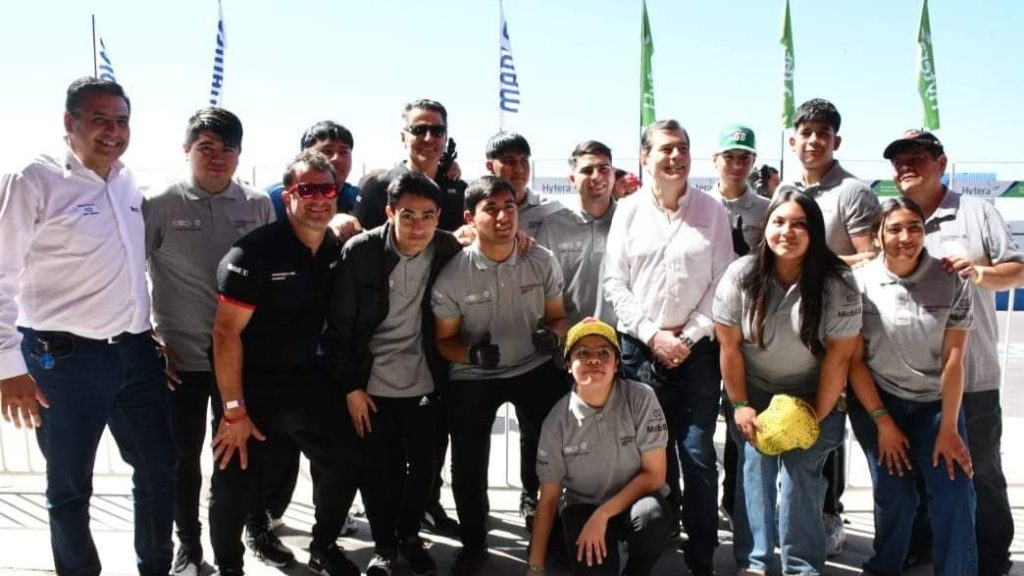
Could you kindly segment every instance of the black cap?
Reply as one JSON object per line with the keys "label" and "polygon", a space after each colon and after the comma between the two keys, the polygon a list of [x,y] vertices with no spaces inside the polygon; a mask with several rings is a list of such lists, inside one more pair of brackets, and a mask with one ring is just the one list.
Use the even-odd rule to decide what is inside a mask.
{"label": "black cap", "polygon": [[885,149],[883,153],[884,158],[890,160],[898,153],[915,146],[918,146],[936,155],[944,155],[944,147],[937,137],[933,133],[922,130],[912,129],[906,131],[901,137],[891,142]]}

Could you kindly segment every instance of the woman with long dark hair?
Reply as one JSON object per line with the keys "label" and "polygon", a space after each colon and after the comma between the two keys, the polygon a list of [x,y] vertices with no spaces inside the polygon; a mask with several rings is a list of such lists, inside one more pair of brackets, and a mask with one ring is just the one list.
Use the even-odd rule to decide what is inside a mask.
{"label": "woman with long dark hair", "polygon": [[[821,472],[827,455],[842,443],[845,427],[845,411],[839,399],[845,387],[849,365],[861,327],[861,303],[847,266],[827,247],[822,213],[814,200],[793,189],[776,196],[767,209],[764,237],[754,253],[737,260],[728,268],[716,290],[714,312],[724,386],[732,406],[740,459],[738,485],[743,487],[744,497],[736,500],[733,513],[738,525],[749,525],[749,534],[737,533],[734,548],[737,565],[743,574],[762,574],[774,567],[774,549],[779,543],[784,574],[821,574],[825,560],[825,535],[821,514],[827,484]],[[778,394],[801,400],[815,414],[821,432],[809,447],[792,449],[773,456],[754,448],[762,429],[758,417]],[[775,507],[780,479],[781,489],[776,532]]]}
{"label": "woman with long dark hair", "polygon": [[919,206],[908,198],[898,197],[882,203],[882,215],[875,234],[883,250],[881,255],[854,272],[863,301],[863,349],[855,354],[850,371],[851,382],[858,401],[850,403],[851,423],[868,460],[873,484],[875,530],[874,555],[863,567],[875,575],[900,574],[909,548],[918,500],[914,474],[922,476],[926,487],[932,535],[932,560],[936,576],[978,574],[974,523],[976,498],[972,482],[972,462],[966,443],[966,423],[960,408],[964,384],[964,354],[973,320],[970,281],[978,276],[970,269],[965,279],[947,270],[925,250],[925,217]]}

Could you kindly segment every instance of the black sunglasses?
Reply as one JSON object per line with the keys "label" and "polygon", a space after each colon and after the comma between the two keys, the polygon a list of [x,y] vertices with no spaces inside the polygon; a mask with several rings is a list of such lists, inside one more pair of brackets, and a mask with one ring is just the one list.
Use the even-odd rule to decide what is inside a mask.
{"label": "black sunglasses", "polygon": [[318,193],[328,200],[336,198],[338,194],[337,188],[334,184],[328,183],[297,183],[287,188],[288,192],[296,194],[303,200],[308,200],[312,198]]}
{"label": "black sunglasses", "polygon": [[442,137],[446,133],[447,127],[442,124],[415,124],[417,125],[408,126],[404,129],[412,135],[420,138],[429,132],[433,137],[438,138]]}

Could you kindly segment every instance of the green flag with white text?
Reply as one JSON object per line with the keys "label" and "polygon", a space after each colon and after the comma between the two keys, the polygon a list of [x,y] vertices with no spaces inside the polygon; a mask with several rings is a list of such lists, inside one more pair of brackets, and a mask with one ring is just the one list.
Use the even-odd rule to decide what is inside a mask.
{"label": "green flag with white text", "polygon": [[792,128],[795,116],[794,75],[795,62],[789,6],[789,0],[786,0],[784,15],[782,35],[780,42],[784,48],[783,104],[782,119],[784,129]]}
{"label": "green flag with white text", "polygon": [[653,80],[651,61],[654,50],[645,0],[642,3],[642,36],[641,71],[642,75],[641,82],[642,97],[641,106],[641,129],[645,128],[656,121]]}
{"label": "green flag with white text", "polygon": [[917,84],[922,103],[924,115],[924,126],[930,130],[940,129],[939,111],[937,93],[937,86],[930,23],[927,0],[924,0],[918,34]]}

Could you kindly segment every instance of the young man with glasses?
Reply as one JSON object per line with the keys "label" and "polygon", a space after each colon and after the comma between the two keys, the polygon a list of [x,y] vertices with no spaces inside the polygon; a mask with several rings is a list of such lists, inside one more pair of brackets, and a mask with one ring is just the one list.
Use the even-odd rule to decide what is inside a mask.
{"label": "young man with glasses", "polygon": [[[211,329],[217,304],[216,270],[220,260],[241,236],[275,220],[270,200],[265,194],[233,181],[242,145],[243,126],[236,115],[222,108],[210,107],[199,110],[189,119],[184,146],[192,175],[146,196],[142,209],[146,225],[146,251],[152,288],[154,329],[163,345],[170,398],[170,422],[178,457],[175,519],[179,544],[172,571],[178,576],[198,576],[203,561],[199,512],[202,473],[200,461],[206,434],[209,401],[216,384],[208,354],[211,343]],[[260,557],[274,557],[278,549],[263,538],[253,551]]]}
{"label": "young man with glasses", "polygon": [[448,231],[454,231],[463,225],[462,214],[466,183],[456,177],[451,177],[451,171],[441,172],[441,164],[448,142],[448,122],[447,111],[441,103],[426,98],[408,103],[405,107],[402,116],[404,125],[400,135],[407,157],[397,166],[380,176],[367,181],[357,197],[353,213],[357,217],[363,228],[368,230],[381,225],[386,221],[387,187],[394,178],[401,174],[409,172],[420,172],[435,182],[442,191],[439,228]]}
{"label": "young man with glasses", "polygon": [[218,269],[219,302],[213,326],[213,355],[217,386],[215,409],[216,431],[213,442],[215,464],[210,508],[211,540],[221,575],[241,574],[243,551],[240,535],[253,493],[259,490],[265,474],[276,465],[274,446],[287,435],[321,472],[313,498],[316,520],[311,533],[309,568],[326,576],[357,576],[360,572],[335,543],[355,493],[361,464],[350,422],[337,416],[345,411],[343,392],[330,385],[319,346],[336,266],[340,256],[340,243],[327,225],[336,212],[337,181],[328,159],[318,152],[306,151],[290,164],[283,179],[287,219],[258,229],[239,240],[222,260]]}

